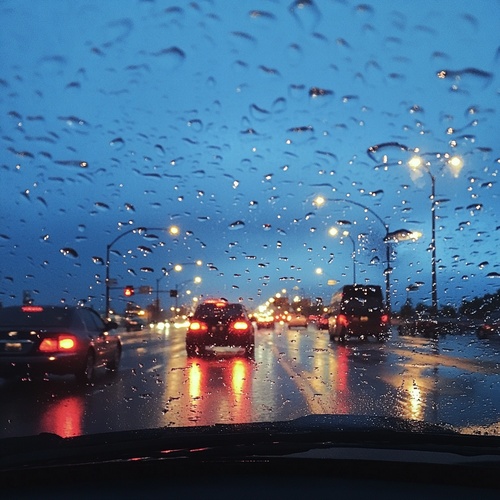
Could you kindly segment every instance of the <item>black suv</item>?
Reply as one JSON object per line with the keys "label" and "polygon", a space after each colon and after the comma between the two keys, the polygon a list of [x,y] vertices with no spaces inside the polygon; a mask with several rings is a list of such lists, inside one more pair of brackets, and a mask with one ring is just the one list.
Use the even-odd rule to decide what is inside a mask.
{"label": "black suv", "polygon": [[245,308],[242,304],[229,302],[222,300],[207,300],[198,306],[191,318],[186,337],[186,349],[188,356],[198,356],[204,354],[207,347],[239,347],[245,350],[246,356],[253,356],[255,344],[254,328]]}
{"label": "black suv", "polygon": [[329,310],[328,331],[331,339],[343,341],[348,335],[359,337],[374,336],[379,340],[386,340],[389,328],[389,316],[384,307],[381,287],[376,285],[345,285],[333,296]]}

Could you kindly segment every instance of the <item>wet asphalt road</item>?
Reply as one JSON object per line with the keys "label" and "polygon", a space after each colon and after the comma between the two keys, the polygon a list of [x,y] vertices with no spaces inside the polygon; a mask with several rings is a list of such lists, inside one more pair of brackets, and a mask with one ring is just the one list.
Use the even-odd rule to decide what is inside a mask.
{"label": "wet asphalt road", "polygon": [[500,432],[500,342],[478,339],[472,330],[431,339],[414,336],[399,336],[395,327],[385,344],[369,339],[363,340],[351,339],[341,344],[331,341],[327,332],[312,327],[290,330],[282,324],[273,329],[256,330],[256,359],[246,359],[239,351],[223,350],[202,358],[187,358],[184,345],[185,328],[149,329],[139,332],[122,332],[124,351],[119,372],[110,374],[100,369],[94,384],[86,387],[77,386],[72,376],[52,377],[43,381],[0,381],[0,438],[51,432],[67,437],[90,433],[167,426],[188,426],[224,423],[287,420],[312,413],[391,415],[431,422],[444,422],[471,432]]}

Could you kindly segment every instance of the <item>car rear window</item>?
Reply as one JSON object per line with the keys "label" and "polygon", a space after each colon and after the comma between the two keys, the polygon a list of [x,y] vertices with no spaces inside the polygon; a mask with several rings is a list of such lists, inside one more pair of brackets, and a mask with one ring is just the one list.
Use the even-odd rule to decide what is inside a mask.
{"label": "car rear window", "polygon": [[380,288],[374,287],[354,287],[345,289],[342,298],[343,309],[348,312],[379,310],[383,307],[383,302]]}
{"label": "car rear window", "polygon": [[215,318],[219,320],[226,320],[231,318],[244,316],[244,311],[243,307],[239,304],[227,304],[223,305],[213,304],[201,304],[196,310],[194,316],[195,318],[204,320],[210,318]]}
{"label": "car rear window", "polygon": [[69,309],[63,308],[32,306],[24,307],[9,307],[0,309],[0,327],[51,327],[55,326],[60,327],[69,327],[73,316],[73,311]]}

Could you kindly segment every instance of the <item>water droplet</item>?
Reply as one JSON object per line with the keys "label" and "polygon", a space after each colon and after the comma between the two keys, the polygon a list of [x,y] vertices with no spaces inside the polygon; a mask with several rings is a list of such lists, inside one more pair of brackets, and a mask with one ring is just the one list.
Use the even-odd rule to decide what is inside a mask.
{"label": "water droplet", "polygon": [[237,230],[241,229],[245,227],[245,223],[243,221],[239,220],[237,220],[229,225],[229,229],[232,230]]}
{"label": "water droplet", "polygon": [[313,32],[316,28],[321,18],[320,12],[312,0],[294,0],[294,1],[289,8],[290,12],[301,28],[308,32]]}
{"label": "water droplet", "polygon": [[173,46],[174,47],[169,47],[152,54],[154,56],[161,58],[167,65],[171,70],[179,68],[182,65],[186,58],[184,51],[177,47]]}
{"label": "water droplet", "polygon": [[109,205],[105,204],[107,203],[99,202],[95,202],[95,204],[94,204],[98,209],[103,211],[108,210],[110,209]]}
{"label": "water droplet", "polygon": [[396,164],[402,162],[406,163],[409,159],[409,148],[403,144],[396,142],[387,142],[368,147],[367,153],[369,157],[379,165],[382,164]]}
{"label": "water droplet", "polygon": [[72,258],[78,258],[78,253],[73,248],[65,247],[66,248],[62,248],[60,251],[64,256]]}
{"label": "water droplet", "polygon": [[112,148],[118,150],[122,149],[125,145],[125,141],[122,138],[118,137],[110,141],[110,143],[109,143]]}

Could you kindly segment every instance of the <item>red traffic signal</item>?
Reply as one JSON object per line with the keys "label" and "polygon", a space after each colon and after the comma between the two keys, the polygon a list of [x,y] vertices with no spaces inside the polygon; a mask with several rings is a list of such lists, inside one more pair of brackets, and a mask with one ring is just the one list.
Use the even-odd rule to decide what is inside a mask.
{"label": "red traffic signal", "polygon": [[134,295],[135,291],[133,286],[127,286],[124,288],[124,292],[123,292],[125,296],[129,297]]}

